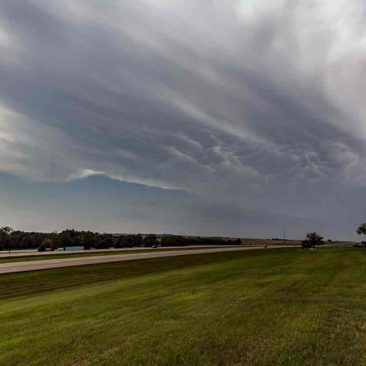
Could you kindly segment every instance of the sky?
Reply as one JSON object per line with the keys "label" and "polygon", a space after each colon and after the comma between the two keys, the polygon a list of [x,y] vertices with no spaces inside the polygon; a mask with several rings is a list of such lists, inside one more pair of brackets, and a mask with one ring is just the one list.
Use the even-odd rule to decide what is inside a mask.
{"label": "sky", "polygon": [[355,239],[357,224],[366,221],[366,3],[362,0],[103,0],[0,0],[0,224],[24,230],[53,231],[71,227],[106,232],[144,232],[276,238],[282,237],[284,228],[288,237],[301,239],[308,231],[316,231],[331,239]]}

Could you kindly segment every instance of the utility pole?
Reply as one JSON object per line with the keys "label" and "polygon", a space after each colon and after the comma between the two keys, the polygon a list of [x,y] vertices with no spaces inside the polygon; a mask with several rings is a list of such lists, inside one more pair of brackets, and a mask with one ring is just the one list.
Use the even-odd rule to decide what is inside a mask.
{"label": "utility pole", "polygon": [[286,239],[286,233],[285,228],[283,228],[283,233],[284,243],[285,245]]}

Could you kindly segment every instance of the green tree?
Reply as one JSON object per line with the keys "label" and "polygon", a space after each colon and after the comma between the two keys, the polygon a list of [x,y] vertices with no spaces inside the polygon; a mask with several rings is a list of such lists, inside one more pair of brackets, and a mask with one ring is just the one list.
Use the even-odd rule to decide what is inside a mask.
{"label": "green tree", "polygon": [[319,245],[322,244],[323,239],[324,238],[315,232],[311,232],[306,235],[306,239],[310,242],[315,245]]}
{"label": "green tree", "polygon": [[9,249],[9,253],[11,249],[10,236],[13,231],[14,230],[10,227],[6,226],[0,228],[0,247],[5,248]]}
{"label": "green tree", "polygon": [[39,248],[38,247],[38,251],[44,251],[48,249],[55,250],[56,248],[56,247],[53,240],[51,238],[47,238],[43,240]]}
{"label": "green tree", "polygon": [[142,241],[142,246],[147,247],[151,247],[157,245],[158,242],[157,239],[156,235],[152,234],[147,234]]}
{"label": "green tree", "polygon": [[366,235],[366,223],[362,223],[362,225],[361,223],[357,229],[357,234],[361,235],[362,234]]}
{"label": "green tree", "polygon": [[306,249],[311,248],[315,248],[316,245],[320,245],[323,244],[323,237],[319,235],[319,234],[315,232],[311,232],[306,235],[306,239],[302,241],[302,248]]}
{"label": "green tree", "polygon": [[12,231],[13,233],[13,229],[11,227],[5,226],[6,227],[1,227],[0,229],[0,233],[2,234],[9,235]]}

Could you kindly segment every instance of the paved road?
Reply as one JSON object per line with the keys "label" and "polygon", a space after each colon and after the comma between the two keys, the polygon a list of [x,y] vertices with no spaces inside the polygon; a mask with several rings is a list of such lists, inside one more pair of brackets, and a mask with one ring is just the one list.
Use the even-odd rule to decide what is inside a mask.
{"label": "paved road", "polygon": [[[102,256],[86,257],[63,259],[41,260],[36,261],[20,262],[8,263],[0,264],[0,274],[38,270],[64,267],[77,266],[125,261],[146,259],[167,257],[209,253],[226,252],[241,251],[248,250],[263,249],[263,245],[262,247],[240,247],[201,249],[191,249],[175,251],[139,253],[134,254],[112,255]],[[285,248],[294,247],[296,246],[268,246],[268,249]]]}
{"label": "paved road", "polygon": [[[0,259],[18,257],[41,256],[61,256],[67,254],[75,254],[96,253],[105,252],[100,255],[102,255],[106,252],[122,252],[137,251],[142,250],[144,251],[149,250],[153,251],[157,249],[149,247],[133,247],[129,248],[123,247],[125,248],[117,248],[95,249],[85,250],[55,251],[51,251],[39,252],[33,249],[29,250],[15,250],[10,252],[8,251],[0,251]],[[218,248],[222,247],[222,245],[191,245],[186,248]],[[164,249],[172,249],[183,248],[185,247],[169,246],[164,247],[158,247],[159,250]]]}

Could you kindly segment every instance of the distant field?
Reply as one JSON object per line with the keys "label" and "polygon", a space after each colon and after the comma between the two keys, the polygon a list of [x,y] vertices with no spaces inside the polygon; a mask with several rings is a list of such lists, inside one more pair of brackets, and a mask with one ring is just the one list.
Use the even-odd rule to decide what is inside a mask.
{"label": "distant field", "polygon": [[279,240],[261,239],[241,238],[241,244],[244,245],[260,245],[258,246],[265,245],[299,245],[301,244],[299,240]]}
{"label": "distant field", "polygon": [[68,268],[0,276],[0,365],[247,365],[364,365],[366,361],[366,250],[337,248],[312,251],[297,249],[285,249],[197,255]]}

